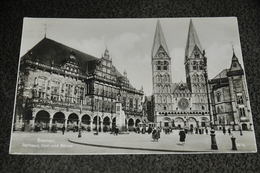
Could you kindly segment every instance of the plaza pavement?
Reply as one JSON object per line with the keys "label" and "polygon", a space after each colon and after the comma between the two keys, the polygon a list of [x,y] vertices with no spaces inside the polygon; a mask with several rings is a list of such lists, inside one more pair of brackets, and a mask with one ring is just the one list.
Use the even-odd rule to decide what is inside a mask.
{"label": "plaza pavement", "polygon": [[79,154],[83,155],[90,154],[90,155],[97,154],[157,154],[190,153],[233,153],[256,152],[255,138],[253,131],[243,131],[243,135],[241,137],[239,131],[235,131],[233,132],[236,139],[237,150],[232,150],[231,136],[227,134],[225,135],[220,131],[216,131],[216,139],[218,147],[218,150],[211,150],[211,139],[210,135],[202,134],[190,134],[186,135],[186,142],[184,146],[178,145],[179,139],[178,131],[176,130],[169,134],[161,133],[161,137],[158,142],[153,142],[151,134],[138,134],[130,131],[129,134],[119,134],[118,136],[108,133],[100,133],[96,135],[92,132],[83,131],[80,138],[78,137],[78,133],[68,132],[63,135],[60,132],[56,133],[40,132],[36,133],[24,132],[14,132],[12,135],[12,139],[10,148],[11,154]]}
{"label": "plaza pavement", "polygon": [[210,134],[186,134],[186,140],[185,145],[178,145],[179,139],[178,130],[168,134],[161,133],[161,137],[158,142],[152,140],[152,136],[148,134],[139,134],[131,132],[128,134],[120,134],[117,136],[107,133],[99,133],[99,135],[94,135],[89,133],[85,134],[80,138],[70,138],[69,141],[75,143],[79,144],[99,147],[114,148],[133,150],[139,150],[138,154],[144,151],[155,151],[165,153],[170,152],[175,152],[179,153],[188,152],[197,153],[201,152],[214,153],[218,153],[251,152],[256,151],[255,139],[253,131],[244,131],[242,137],[239,131],[232,132],[236,140],[237,150],[232,150],[232,146],[231,135],[227,134],[224,135],[221,131],[215,131],[218,150],[211,150],[211,138]]}

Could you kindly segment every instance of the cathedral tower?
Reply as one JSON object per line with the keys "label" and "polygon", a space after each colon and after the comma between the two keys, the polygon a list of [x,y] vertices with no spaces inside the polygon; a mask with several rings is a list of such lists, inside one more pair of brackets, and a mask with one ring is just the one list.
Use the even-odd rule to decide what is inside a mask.
{"label": "cathedral tower", "polygon": [[184,62],[186,75],[186,79],[187,85],[192,94],[193,100],[192,110],[207,110],[207,99],[206,86],[206,82],[204,76],[204,71],[206,59],[205,54],[200,43],[199,39],[194,26],[192,20],[190,20],[189,28],[186,46],[185,53],[185,60]]}
{"label": "cathedral tower", "polygon": [[172,79],[171,74],[171,60],[170,56],[166,42],[161,26],[160,22],[158,19],[157,23],[154,40],[152,49],[151,56],[153,83],[153,93],[155,101],[155,110],[158,111],[164,111],[171,110],[172,106],[171,107],[172,102],[171,89],[171,84]]}

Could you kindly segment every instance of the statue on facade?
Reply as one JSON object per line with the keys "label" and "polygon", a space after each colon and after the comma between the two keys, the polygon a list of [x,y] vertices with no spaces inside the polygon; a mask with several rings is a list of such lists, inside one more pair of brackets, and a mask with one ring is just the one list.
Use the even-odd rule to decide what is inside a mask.
{"label": "statue on facade", "polygon": [[117,95],[116,100],[118,102],[122,101],[121,100],[121,96],[120,91]]}
{"label": "statue on facade", "polygon": [[47,99],[51,99],[51,92],[50,87],[47,87],[46,96]]}
{"label": "statue on facade", "polygon": [[64,90],[61,90],[60,99],[61,102],[65,102],[65,95]]}

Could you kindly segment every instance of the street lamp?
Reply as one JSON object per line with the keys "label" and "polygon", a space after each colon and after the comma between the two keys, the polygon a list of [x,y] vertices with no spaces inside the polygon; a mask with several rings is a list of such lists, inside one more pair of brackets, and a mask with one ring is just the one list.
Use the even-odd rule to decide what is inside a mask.
{"label": "street lamp", "polygon": [[207,65],[207,58],[205,56],[205,51],[203,51],[204,61],[204,75],[206,86],[207,97],[208,107],[209,114],[210,118],[210,122],[211,130],[210,129],[211,135],[210,133],[211,139],[211,149],[216,150],[218,150],[218,147],[216,142],[215,133],[212,122],[211,110],[210,105],[209,91],[208,84],[208,80]]}

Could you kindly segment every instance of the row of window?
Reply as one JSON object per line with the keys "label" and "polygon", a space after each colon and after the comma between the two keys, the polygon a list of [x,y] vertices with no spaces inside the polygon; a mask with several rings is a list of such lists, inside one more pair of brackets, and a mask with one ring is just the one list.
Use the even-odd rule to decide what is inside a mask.
{"label": "row of window", "polygon": [[164,85],[158,84],[157,86],[156,84],[155,92],[158,93],[168,93],[172,92],[171,89],[171,85],[167,84],[169,85]]}
{"label": "row of window", "polygon": [[169,67],[169,62],[165,61],[157,61],[155,62],[156,70],[160,71],[161,70],[165,70],[165,71],[169,69],[168,65]]}
{"label": "row of window", "polygon": [[162,75],[160,74],[156,75],[156,82],[170,82],[171,81],[170,76],[170,75],[166,73],[167,74]]}

